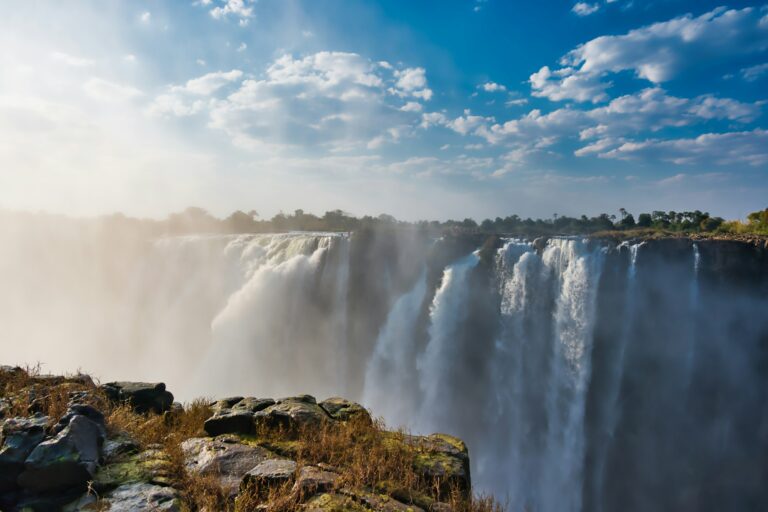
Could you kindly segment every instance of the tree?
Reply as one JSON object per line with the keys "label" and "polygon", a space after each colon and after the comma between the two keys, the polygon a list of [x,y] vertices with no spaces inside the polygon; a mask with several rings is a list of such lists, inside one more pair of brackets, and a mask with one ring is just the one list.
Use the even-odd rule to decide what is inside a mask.
{"label": "tree", "polygon": [[650,214],[646,213],[641,213],[638,218],[637,222],[637,226],[646,228],[651,227],[652,223],[652,218]]}

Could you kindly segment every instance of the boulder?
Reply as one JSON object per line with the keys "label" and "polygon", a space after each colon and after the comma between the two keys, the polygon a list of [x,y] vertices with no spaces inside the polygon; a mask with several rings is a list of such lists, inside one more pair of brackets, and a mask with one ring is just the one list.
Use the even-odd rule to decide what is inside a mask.
{"label": "boulder", "polygon": [[172,394],[167,391],[164,383],[120,382],[112,382],[100,386],[110,400],[117,403],[127,403],[131,405],[137,413],[142,413],[153,412],[159,414],[171,409],[174,399]]}
{"label": "boulder", "polygon": [[159,485],[170,485],[174,483],[174,467],[168,454],[159,447],[153,447],[137,453],[125,453],[121,455],[117,455],[105,465],[99,467],[93,479],[93,487],[97,492],[102,493],[130,483],[149,483]]}
{"label": "boulder", "polygon": [[272,452],[258,446],[252,446],[238,443],[235,437],[222,436],[215,439],[205,438],[193,438],[182,442],[182,450],[184,455],[185,467],[188,472],[215,476],[222,487],[231,494],[235,494],[245,474],[259,464],[275,456]]}
{"label": "boulder", "polygon": [[415,505],[407,505],[391,497],[361,490],[340,489],[339,494],[352,498],[352,501],[363,506],[365,510],[371,510],[379,512],[424,512],[424,509]]}
{"label": "boulder", "polygon": [[279,430],[287,434],[294,434],[303,428],[318,427],[331,419],[328,413],[316,403],[315,399],[307,394],[302,396],[280,399],[274,404],[254,414],[254,422],[256,429]]}
{"label": "boulder", "polygon": [[103,501],[109,505],[108,511],[115,512],[158,511],[177,512],[181,510],[178,493],[173,488],[145,483],[130,483],[117,488],[103,496]]}
{"label": "boulder", "polygon": [[49,419],[47,416],[38,415],[30,418],[12,418],[5,421],[2,426],[2,443],[0,447],[0,492],[6,492],[17,487],[17,479],[24,469],[24,462],[37,445],[44,440]]}
{"label": "boulder", "polygon": [[78,488],[85,489],[88,481],[93,479],[99,461],[104,440],[102,427],[85,416],[77,415],[71,419],[66,427],[53,438],[38,444],[25,461],[24,470],[18,478],[18,484],[25,489],[34,492],[55,492]]}
{"label": "boulder", "polygon": [[469,497],[471,486],[469,457],[467,447],[460,439],[444,434],[433,434],[429,436],[405,436],[404,443],[417,448],[416,463],[416,470],[426,479],[433,482],[440,490],[439,499],[447,499],[454,488],[460,490],[465,497]]}
{"label": "boulder", "polygon": [[234,397],[221,400],[212,405],[214,412],[213,416],[207,420],[204,425],[205,431],[210,435],[214,436],[231,433],[240,434],[253,434],[255,429],[254,422],[254,414],[276,403],[271,399],[262,399],[250,397]]}
{"label": "boulder", "polygon": [[258,464],[245,474],[240,485],[240,491],[248,490],[254,492],[259,496],[265,496],[270,489],[289,484],[294,481],[297,465],[293,460],[285,459],[269,459]]}
{"label": "boulder", "polygon": [[299,471],[293,488],[293,492],[303,499],[314,494],[327,492],[332,490],[339,477],[339,474],[317,466],[304,466]]}
{"label": "boulder", "polygon": [[322,401],[319,405],[334,419],[342,421],[348,421],[352,419],[359,419],[370,424],[372,421],[370,415],[366,409],[357,403],[338,397],[333,397]]}

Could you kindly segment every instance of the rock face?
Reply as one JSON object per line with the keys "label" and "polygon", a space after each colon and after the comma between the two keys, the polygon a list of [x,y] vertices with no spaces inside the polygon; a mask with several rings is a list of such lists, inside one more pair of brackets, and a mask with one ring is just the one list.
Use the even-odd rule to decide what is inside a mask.
{"label": "rock face", "polygon": [[174,396],[167,391],[164,383],[119,382],[112,382],[103,385],[100,387],[111,400],[118,403],[128,403],[133,406],[134,410],[139,413],[153,412],[158,414],[170,410],[173,403]]}
{"label": "rock face", "polygon": [[444,434],[433,434],[429,436],[407,436],[405,442],[417,448],[418,452],[416,462],[420,473],[440,488],[440,499],[447,499],[454,487],[468,493],[471,487],[469,457],[467,447],[460,439]]}
{"label": "rock face", "polygon": [[43,441],[46,433],[46,428],[49,418],[39,415],[31,418],[14,418],[4,421],[2,428],[2,445],[0,445],[0,492],[10,491],[17,486],[17,479],[24,469],[24,462],[36,446]]}
{"label": "rock face", "polygon": [[31,453],[24,463],[24,471],[18,478],[19,485],[27,490],[35,492],[53,492],[86,487],[88,481],[94,478],[104,440],[103,427],[85,416],[75,415],[64,429],[53,438],[39,444]]}

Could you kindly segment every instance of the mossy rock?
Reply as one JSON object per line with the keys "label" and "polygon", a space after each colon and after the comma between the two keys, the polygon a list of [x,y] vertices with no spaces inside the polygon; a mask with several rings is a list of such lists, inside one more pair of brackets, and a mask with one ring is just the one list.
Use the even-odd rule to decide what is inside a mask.
{"label": "mossy rock", "polygon": [[350,497],[337,494],[325,493],[314,497],[302,506],[301,510],[305,512],[368,512],[370,510],[356,502]]}
{"label": "mossy rock", "polygon": [[152,449],[136,454],[126,455],[113,462],[99,468],[95,474],[93,484],[95,489],[101,492],[106,490],[110,490],[126,484],[143,482],[161,485],[170,485],[174,482],[172,465],[167,454],[159,450]]}

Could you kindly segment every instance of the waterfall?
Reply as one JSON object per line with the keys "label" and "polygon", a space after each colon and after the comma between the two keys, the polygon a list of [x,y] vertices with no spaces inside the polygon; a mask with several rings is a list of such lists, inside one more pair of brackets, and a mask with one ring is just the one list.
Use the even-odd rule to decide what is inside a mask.
{"label": "waterfall", "polygon": [[254,234],[168,237],[153,240],[95,233],[88,236],[48,229],[35,240],[9,240],[0,252],[0,322],[11,341],[3,346],[6,363],[46,363],[45,371],[70,372],[82,368],[104,381],[127,379],[164,381],[180,400],[235,394],[278,397],[290,394],[341,395],[364,404],[393,427],[402,426],[416,433],[446,432],[466,439],[471,453],[473,487],[508,499],[511,511],[547,512],[678,510],[756,510],[768,508],[768,491],[763,484],[768,403],[765,344],[768,327],[768,260],[763,252],[739,242],[674,239],[619,244],[606,240],[551,238],[544,244],[508,238],[493,246],[475,237],[446,237],[437,241],[417,232]]}
{"label": "waterfall", "polygon": [[701,263],[701,256],[698,244],[695,241],[692,245],[692,275],[689,295],[690,319],[689,337],[685,355],[685,366],[684,371],[686,387],[690,386],[695,358],[697,329],[697,316],[699,312],[700,291],[699,288],[699,278]]}
{"label": "waterfall", "polygon": [[499,488],[505,485],[513,510],[530,510],[549,511],[579,510],[585,445],[583,425],[586,393],[589,382],[592,333],[594,327],[597,292],[605,251],[579,239],[551,239],[539,256],[527,242],[507,241],[500,252],[498,260],[502,326],[493,357],[497,422],[506,426],[502,436],[496,436],[495,445],[505,447],[503,452],[490,453],[485,464],[496,477],[494,487]]}
{"label": "waterfall", "polygon": [[429,310],[429,340],[425,350],[417,359],[417,369],[419,376],[419,388],[422,394],[424,404],[428,404],[429,411],[422,410],[417,423],[420,432],[440,429],[440,418],[445,412],[444,408],[451,402],[451,391],[457,383],[452,381],[455,371],[461,364],[459,357],[461,353],[459,342],[461,338],[459,332],[466,317],[468,294],[467,280],[471,271],[479,262],[478,253],[472,253],[445,268],[440,286],[435,295]]}
{"label": "waterfall", "polygon": [[[624,298],[624,309],[622,325],[614,362],[608,370],[609,378],[606,384],[604,399],[604,417],[600,423],[601,442],[595,447],[595,463],[593,479],[593,492],[595,496],[601,496],[605,478],[606,461],[619,419],[621,410],[619,402],[626,351],[633,333],[634,320],[636,312],[635,301],[636,297],[637,261],[639,250],[646,242],[632,243],[624,242],[618,246],[619,250],[626,249],[628,257]],[[601,511],[603,507],[602,501],[595,504],[596,511]]]}
{"label": "waterfall", "polygon": [[427,273],[425,268],[421,273],[414,287],[397,300],[388,315],[385,323],[378,336],[374,352],[367,366],[364,389],[362,395],[364,404],[377,404],[376,413],[388,419],[390,423],[396,426],[407,426],[418,411],[418,386],[416,362],[418,355],[418,348],[416,344],[416,329],[427,291]]}
{"label": "waterfall", "polygon": [[[196,387],[200,393],[234,394],[245,389],[257,390],[263,394],[297,393],[311,385],[326,395],[343,393],[345,316],[348,240],[342,236],[292,235],[239,237],[228,244],[224,252],[235,256],[242,275],[240,287],[231,294],[211,322],[211,342],[196,373],[200,377]],[[211,374],[217,377],[212,383],[208,378]]]}

